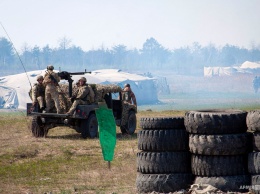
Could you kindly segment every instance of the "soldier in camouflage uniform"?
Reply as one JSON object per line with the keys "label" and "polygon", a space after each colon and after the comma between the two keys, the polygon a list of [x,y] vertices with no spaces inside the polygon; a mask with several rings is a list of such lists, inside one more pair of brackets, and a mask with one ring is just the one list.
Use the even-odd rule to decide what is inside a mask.
{"label": "soldier in camouflage uniform", "polygon": [[59,100],[59,94],[57,89],[58,83],[60,80],[60,76],[59,78],[58,74],[53,71],[54,67],[52,65],[48,65],[50,66],[47,66],[47,70],[44,76],[44,79],[43,84],[46,86],[45,91],[46,109],[47,114],[51,110],[52,106],[51,100],[53,100],[54,101],[57,113],[60,114],[61,112]]}
{"label": "soldier in camouflage uniform", "polygon": [[125,84],[124,87],[122,94],[123,94],[122,97],[123,101],[128,102],[126,103],[135,104],[133,105],[137,106],[136,98],[134,93],[131,89],[130,84]]}
{"label": "soldier in camouflage uniform", "polygon": [[33,105],[34,106],[38,103],[40,108],[39,112],[42,112],[44,110],[45,106],[45,88],[43,84],[43,76],[39,75],[38,77],[37,75],[37,79],[38,83],[35,83],[32,88],[32,92],[31,96]]}
{"label": "soldier in camouflage uniform", "polygon": [[84,104],[91,104],[92,102],[90,98],[89,99],[90,93],[90,89],[86,83],[87,81],[85,77],[81,77],[79,80],[78,88],[76,92],[72,98],[71,97],[71,101],[73,101],[73,103],[71,107],[67,113],[66,114],[72,115],[76,109],[77,105]]}
{"label": "soldier in camouflage uniform", "polygon": [[125,84],[122,93],[122,105],[123,109],[122,112],[121,125],[123,128],[127,124],[129,115],[129,111],[131,105],[132,106],[134,105],[136,112],[137,110],[137,103],[136,98],[134,93],[131,89],[130,84]]}

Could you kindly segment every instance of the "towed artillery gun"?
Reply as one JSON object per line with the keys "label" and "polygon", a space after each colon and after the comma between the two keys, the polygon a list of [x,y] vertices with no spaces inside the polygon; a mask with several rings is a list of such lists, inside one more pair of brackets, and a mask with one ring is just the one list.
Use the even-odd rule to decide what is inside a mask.
{"label": "towed artillery gun", "polygon": [[43,137],[47,135],[49,129],[53,128],[57,126],[66,126],[72,128],[78,132],[84,138],[94,138],[98,136],[98,124],[96,115],[95,110],[99,108],[99,104],[105,103],[108,108],[112,110],[115,120],[116,125],[120,128],[122,133],[133,134],[136,128],[136,117],[137,109],[134,105],[127,103],[122,100],[122,88],[114,84],[109,85],[93,84],[89,84],[92,88],[95,94],[95,102],[91,104],[85,105],[78,105],[73,115],[64,114],[69,110],[71,104],[70,98],[76,90],[76,85],[73,84],[73,80],[71,78],[72,75],[83,75],[86,73],[92,73],[90,72],[80,72],[72,73],[64,71],[58,73],[62,80],[67,80],[69,84],[60,84],[58,88],[59,94],[59,99],[61,106],[63,114],[57,114],[55,106],[54,105],[50,113],[40,113],[38,105],[32,106],[32,103],[27,103],[27,116],[32,116],[31,125],[31,129],[33,136],[38,137]]}

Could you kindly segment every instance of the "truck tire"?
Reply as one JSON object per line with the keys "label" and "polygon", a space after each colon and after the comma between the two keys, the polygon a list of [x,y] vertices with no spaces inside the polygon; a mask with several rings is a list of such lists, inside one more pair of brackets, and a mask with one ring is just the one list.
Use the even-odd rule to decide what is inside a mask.
{"label": "truck tire", "polygon": [[247,159],[246,155],[223,156],[212,156],[198,155],[192,154],[191,157],[191,169],[193,174],[199,176],[230,176],[237,175],[246,174],[247,170]]}
{"label": "truck tire", "polygon": [[137,154],[137,172],[143,173],[146,174],[156,174],[175,173],[186,173],[191,172],[191,156],[189,152],[140,152],[138,153]]}
{"label": "truck tire", "polygon": [[136,185],[138,193],[150,193],[154,192],[167,193],[178,191],[188,188],[192,184],[193,180],[193,176],[191,173],[183,174],[143,174],[139,173],[137,174]]}
{"label": "truck tire", "polygon": [[81,135],[84,139],[88,137],[93,138],[97,137],[98,135],[98,124],[97,119],[95,114],[90,114],[90,115],[87,120],[82,120],[80,125],[81,131]]}
{"label": "truck tire", "polygon": [[134,134],[134,131],[135,133],[137,123],[136,114],[134,111],[129,111],[127,124],[123,126],[120,126],[121,131],[124,135],[126,133],[132,135],[130,134]]}
{"label": "truck tire", "polygon": [[142,129],[185,129],[184,122],[184,118],[182,117],[161,117],[151,118],[147,117],[149,118],[141,118],[140,121],[140,125]]}
{"label": "truck tire", "polygon": [[224,192],[232,191],[233,192],[245,192],[249,190],[245,188],[241,188],[241,186],[249,186],[251,181],[250,180],[250,175],[236,175],[234,176],[227,176],[209,177],[201,177],[199,176],[195,177],[194,184],[207,184],[211,185]]}
{"label": "truck tire", "polygon": [[250,111],[249,111],[246,118],[246,122],[248,129],[248,130],[255,131],[260,131],[260,110],[252,110]]}
{"label": "truck tire", "polygon": [[247,131],[246,120],[247,112],[241,110],[225,109],[211,109],[207,110],[191,111],[186,112],[184,118],[184,122],[186,129],[189,133],[200,134],[211,134],[209,135],[218,134],[224,134],[243,133]]}
{"label": "truck tire", "polygon": [[45,133],[44,135],[44,126],[43,128],[42,123],[40,117],[34,116],[32,117],[31,128],[32,134],[33,136],[38,138],[39,137],[44,137]]}
{"label": "truck tire", "polygon": [[253,150],[259,152],[260,150],[260,132],[254,132],[253,135]]}
{"label": "truck tire", "polygon": [[260,174],[260,152],[252,152],[248,154],[248,169],[249,173],[253,175]]}
{"label": "truck tire", "polygon": [[252,174],[251,179],[252,190],[254,194],[260,194],[260,175],[253,175]]}
{"label": "truck tire", "polygon": [[234,134],[216,135],[210,135],[190,134],[189,137],[189,148],[191,153],[205,155],[234,155],[245,154],[252,150],[250,150],[250,148],[249,144],[251,143],[250,139],[251,135],[248,133],[242,133],[238,134]]}
{"label": "truck tire", "polygon": [[188,134],[185,129],[169,129],[167,130],[142,130],[138,132],[138,148],[139,150],[148,151],[187,151],[189,150],[188,145]]}

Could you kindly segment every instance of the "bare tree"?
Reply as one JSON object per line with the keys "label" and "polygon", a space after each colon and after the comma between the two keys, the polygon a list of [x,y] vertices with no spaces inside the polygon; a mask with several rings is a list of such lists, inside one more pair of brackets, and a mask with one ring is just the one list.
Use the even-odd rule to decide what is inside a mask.
{"label": "bare tree", "polygon": [[68,49],[71,45],[71,39],[70,39],[65,36],[65,37],[62,38],[58,40],[59,45],[59,49],[63,49],[64,50]]}

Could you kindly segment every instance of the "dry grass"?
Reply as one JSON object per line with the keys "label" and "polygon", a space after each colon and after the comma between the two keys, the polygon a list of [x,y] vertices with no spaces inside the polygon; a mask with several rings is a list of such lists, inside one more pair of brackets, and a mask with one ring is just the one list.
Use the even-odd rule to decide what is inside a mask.
{"label": "dry grass", "polygon": [[[115,152],[114,159],[111,163],[111,168],[108,170],[108,163],[103,160],[102,152],[99,143],[99,139],[82,139],[80,135],[72,129],[65,127],[57,127],[50,130],[46,138],[33,138],[30,131],[30,119],[22,113],[0,113],[0,173],[0,193],[20,194],[31,193],[60,193],[64,194],[77,193],[136,193],[135,181],[136,179],[136,155],[138,151],[136,133],[131,136],[122,136],[118,128],[117,131],[117,142]],[[144,111],[137,114],[139,122],[140,117],[161,116],[183,116],[184,112],[169,111],[161,112]]]}

